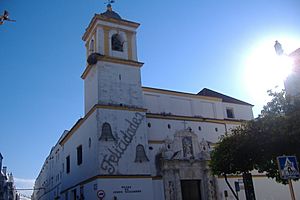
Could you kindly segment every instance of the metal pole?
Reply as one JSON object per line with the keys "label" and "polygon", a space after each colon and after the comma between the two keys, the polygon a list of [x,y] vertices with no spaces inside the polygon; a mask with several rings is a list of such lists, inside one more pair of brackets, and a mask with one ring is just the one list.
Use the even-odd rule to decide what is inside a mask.
{"label": "metal pole", "polygon": [[292,200],[296,200],[293,188],[292,181],[291,179],[288,179],[289,189],[290,189],[291,197]]}

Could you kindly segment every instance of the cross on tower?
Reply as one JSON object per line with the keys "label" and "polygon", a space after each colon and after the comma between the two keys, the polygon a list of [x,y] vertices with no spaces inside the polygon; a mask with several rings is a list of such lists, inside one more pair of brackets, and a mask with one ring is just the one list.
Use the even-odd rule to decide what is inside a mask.
{"label": "cross on tower", "polygon": [[115,3],[115,0],[106,0],[108,1],[104,4],[110,5],[109,4]]}

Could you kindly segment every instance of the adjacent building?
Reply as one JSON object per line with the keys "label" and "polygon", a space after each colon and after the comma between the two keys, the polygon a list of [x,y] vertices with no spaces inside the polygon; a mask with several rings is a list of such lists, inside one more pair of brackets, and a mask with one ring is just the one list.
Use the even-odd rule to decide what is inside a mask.
{"label": "adjacent building", "polygon": [[[101,14],[96,14],[92,19],[83,36],[86,46],[87,65],[81,77],[84,82],[84,104],[85,110],[84,117],[78,120],[70,130],[64,131],[57,143],[51,150],[35,182],[34,200],[50,200],[54,199],[75,200],[81,199],[90,200],[96,199],[115,200],[195,200],[232,199],[231,193],[226,197],[224,191],[228,189],[222,177],[216,177],[211,174],[208,164],[210,159],[210,151],[224,134],[229,133],[231,129],[240,125],[243,121],[253,119],[252,105],[248,103],[206,88],[195,94],[158,88],[142,87],[141,82],[141,68],[144,64],[138,60],[136,38],[138,23],[122,19],[108,4],[107,11]],[[283,199],[288,196],[287,189],[278,184],[262,175],[256,175],[254,179],[254,187],[258,190],[257,199]],[[231,182],[240,181],[241,177],[229,177]],[[260,186],[268,184],[265,189],[269,191],[261,192]],[[239,192],[240,199],[245,199],[245,193]],[[280,194],[271,191],[269,187],[277,190]]]}
{"label": "adjacent building", "polygon": [[288,55],[289,57],[292,61],[292,70],[291,72],[285,81],[285,89],[287,94],[291,96],[300,96],[300,48]]}
{"label": "adjacent building", "polygon": [[1,153],[0,154],[0,200],[18,200],[19,198],[18,194],[17,194],[12,173],[8,173],[7,171],[7,167],[4,166],[2,169],[2,163],[3,157]]}

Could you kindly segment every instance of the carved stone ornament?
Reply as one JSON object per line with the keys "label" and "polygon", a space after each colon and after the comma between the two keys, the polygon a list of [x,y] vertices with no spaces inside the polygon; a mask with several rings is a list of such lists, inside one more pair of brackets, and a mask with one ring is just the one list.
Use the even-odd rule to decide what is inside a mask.
{"label": "carved stone ornament", "polygon": [[188,137],[183,137],[182,139],[183,155],[186,158],[190,158],[194,156],[193,150],[193,146],[192,137],[186,136]]}

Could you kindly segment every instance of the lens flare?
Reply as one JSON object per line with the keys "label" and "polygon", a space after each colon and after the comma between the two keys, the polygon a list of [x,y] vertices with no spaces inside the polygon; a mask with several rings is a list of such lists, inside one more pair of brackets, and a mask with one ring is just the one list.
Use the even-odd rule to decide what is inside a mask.
{"label": "lens flare", "polygon": [[267,90],[273,89],[276,87],[279,89],[284,89],[284,82],[287,77],[292,71],[292,60],[286,55],[278,56],[275,52],[274,47],[274,40],[268,40],[268,41],[260,43],[260,45],[257,45],[248,55],[246,59],[245,64],[243,79],[245,88],[252,97],[256,101],[252,103],[264,105],[269,99],[267,94]]}

